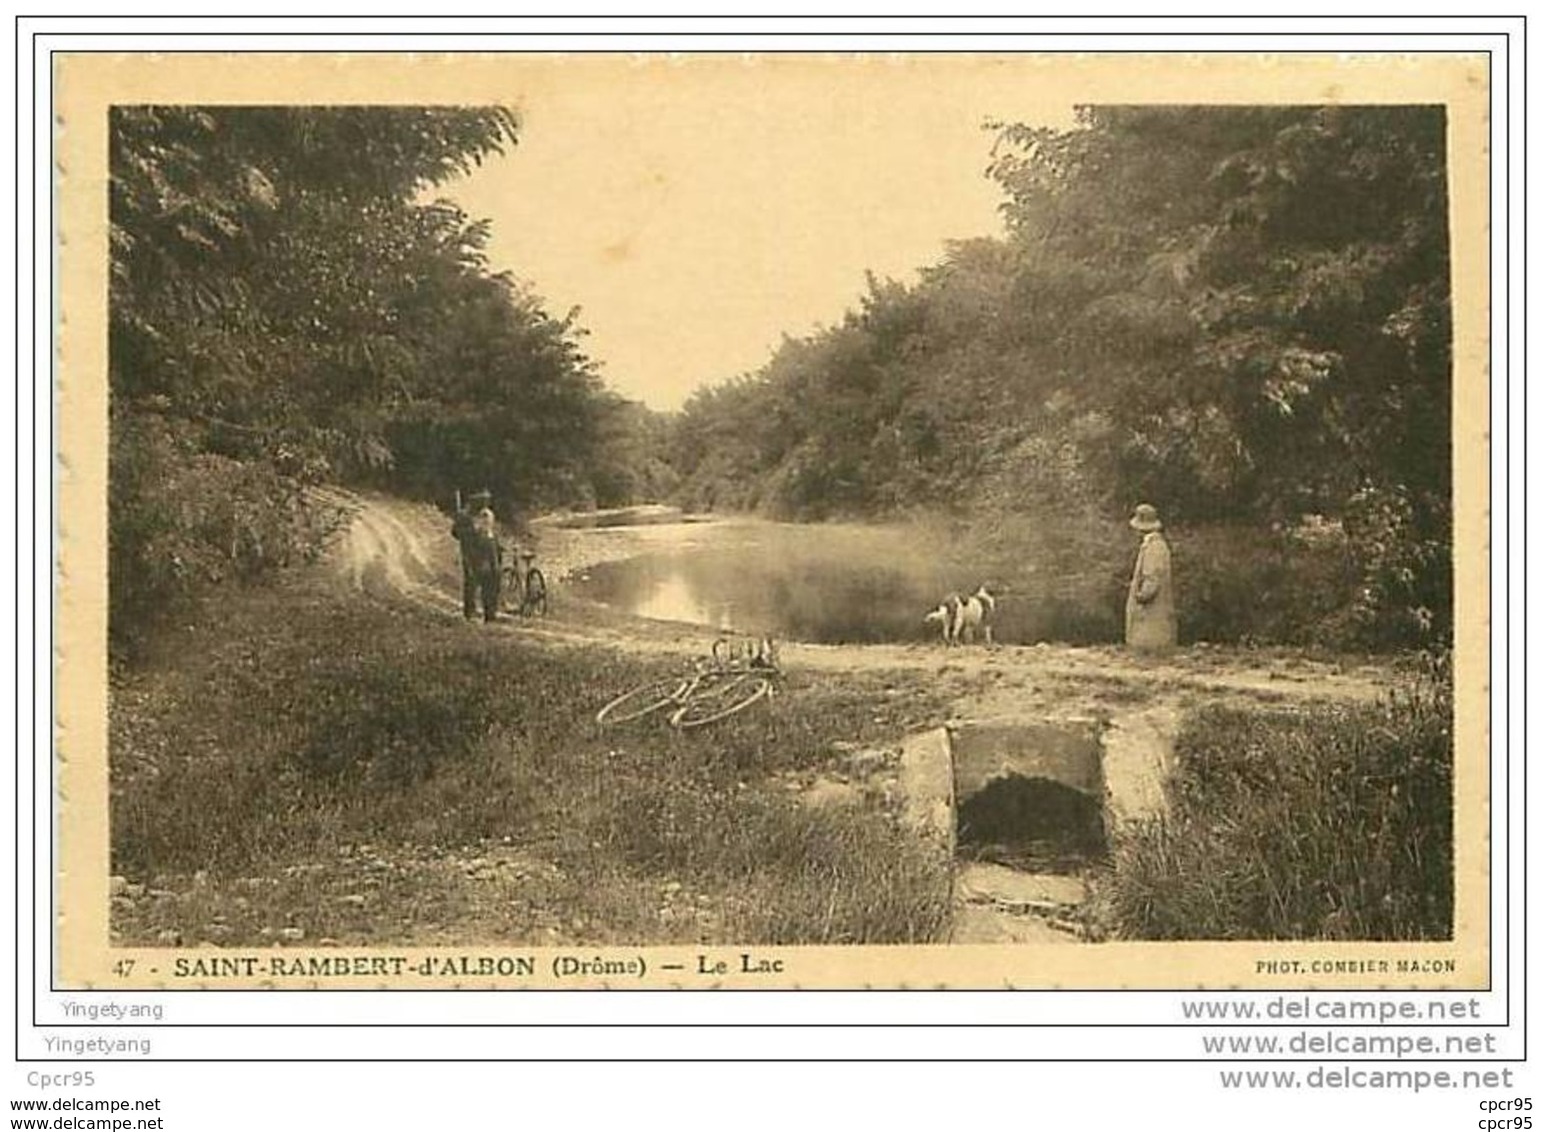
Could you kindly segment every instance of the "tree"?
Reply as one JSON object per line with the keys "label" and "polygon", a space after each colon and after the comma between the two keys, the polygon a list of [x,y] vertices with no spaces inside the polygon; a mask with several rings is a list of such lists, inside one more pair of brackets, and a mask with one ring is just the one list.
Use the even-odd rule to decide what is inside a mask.
{"label": "tree", "polygon": [[209,426],[211,442],[249,458],[279,445],[348,467],[380,460],[380,413],[402,398],[417,339],[430,332],[436,311],[423,308],[424,274],[435,263],[474,268],[485,232],[450,207],[417,205],[415,195],[514,141],[515,121],[507,111],[374,108],[241,108],[118,107],[113,110],[110,163],[111,278],[109,359],[112,391],[126,405]]}
{"label": "tree", "polygon": [[1087,110],[1075,131],[1004,127],[994,174],[1007,191],[1011,229],[1034,265],[1029,292],[1056,317],[1046,320],[1062,357],[1094,378],[1082,388],[1087,402],[1111,414],[1122,435],[1121,478],[1190,512],[1268,522],[1316,512],[1346,521],[1365,574],[1363,626],[1372,637],[1406,641],[1449,634],[1451,325],[1443,113],[1439,107],[1122,107]]}
{"label": "tree", "polygon": [[552,319],[532,291],[486,269],[488,225],[429,195],[434,188],[516,143],[517,121],[500,107],[115,107],[110,120],[110,245],[109,380],[112,420],[110,511],[112,630],[121,644],[179,596],[233,576],[253,577],[314,552],[327,524],[304,489],[322,481],[371,482],[442,498],[468,481],[498,485],[505,500],[524,502],[555,497],[594,450],[603,385],[581,349],[575,317]]}

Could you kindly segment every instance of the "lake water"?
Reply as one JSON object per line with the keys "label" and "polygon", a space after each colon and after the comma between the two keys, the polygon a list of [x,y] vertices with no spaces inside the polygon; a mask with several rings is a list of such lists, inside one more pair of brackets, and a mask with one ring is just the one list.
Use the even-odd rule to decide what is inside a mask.
{"label": "lake water", "polygon": [[[568,582],[585,596],[639,616],[816,643],[863,643],[917,641],[937,637],[938,627],[925,624],[922,617],[949,592],[970,592],[985,579],[967,565],[951,560],[947,547],[923,545],[914,531],[884,526],[758,523],[680,524],[679,545],[672,545],[670,532],[654,527],[648,541],[659,548],[631,558],[590,567]],[[1086,616],[1068,618],[1062,604],[1015,589],[997,602],[996,637],[1006,643],[1030,643],[1039,639],[1104,640],[1113,623],[1086,624]]]}

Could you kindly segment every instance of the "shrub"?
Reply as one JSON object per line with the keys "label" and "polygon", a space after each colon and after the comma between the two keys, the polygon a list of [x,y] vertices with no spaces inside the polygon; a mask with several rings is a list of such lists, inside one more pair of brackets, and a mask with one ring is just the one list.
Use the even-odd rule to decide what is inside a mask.
{"label": "shrub", "polygon": [[1175,583],[1178,601],[1180,640],[1301,646],[1346,647],[1358,639],[1349,617],[1356,584],[1355,566],[1342,538],[1303,540],[1287,529],[1261,530],[1246,527],[1211,525],[1179,530],[1172,535]]}
{"label": "shrub", "polygon": [[1417,495],[1399,484],[1390,488],[1364,487],[1351,498],[1344,523],[1359,576],[1347,620],[1358,641],[1373,647],[1449,647],[1452,629],[1452,549],[1450,501],[1426,494]]}
{"label": "shrub", "polygon": [[216,586],[258,578],[284,567],[313,559],[340,519],[337,510],[307,499],[302,478],[283,474],[272,463],[241,460],[200,450],[186,429],[156,414],[114,413],[111,431],[109,474],[109,628],[115,651],[125,651],[146,630]]}

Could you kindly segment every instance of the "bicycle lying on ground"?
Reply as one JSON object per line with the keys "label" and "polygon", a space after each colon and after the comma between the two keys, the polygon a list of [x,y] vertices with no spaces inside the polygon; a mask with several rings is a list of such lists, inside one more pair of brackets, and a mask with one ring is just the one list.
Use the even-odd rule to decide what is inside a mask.
{"label": "bicycle lying on ground", "polygon": [[648,681],[621,694],[600,709],[595,721],[603,726],[631,722],[670,708],[669,723],[678,729],[690,729],[725,719],[774,694],[776,681],[781,675],[777,645],[770,637],[751,640],[719,638],[713,645],[710,658],[695,662],[690,672]]}

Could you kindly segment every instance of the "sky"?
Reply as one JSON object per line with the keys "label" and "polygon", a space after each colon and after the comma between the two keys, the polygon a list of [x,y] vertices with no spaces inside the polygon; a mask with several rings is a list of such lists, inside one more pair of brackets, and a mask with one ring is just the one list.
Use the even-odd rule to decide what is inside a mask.
{"label": "sky", "polygon": [[993,137],[982,125],[988,118],[1054,124],[1070,122],[1070,104],[1022,87],[1011,60],[943,56],[802,58],[725,56],[571,58],[511,71],[505,101],[517,107],[522,123],[518,147],[441,190],[474,216],[492,219],[491,264],[530,283],[555,316],[580,306],[585,345],[611,389],[658,409],[677,409],[694,390],[758,369],[783,339],[837,323],[866,291],[865,273],[911,281],[916,269],[939,260],[949,240],[1001,233],[1000,191],[985,175]]}

